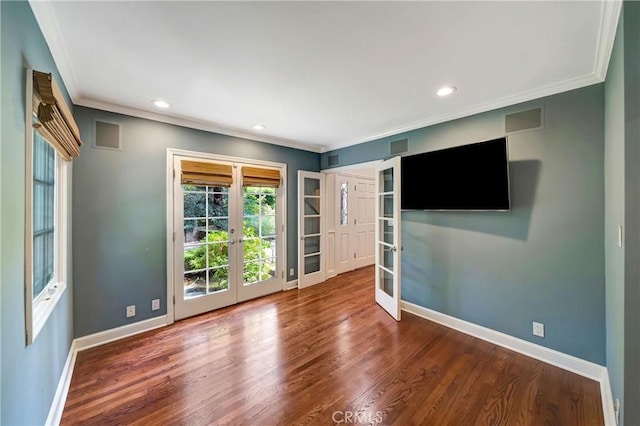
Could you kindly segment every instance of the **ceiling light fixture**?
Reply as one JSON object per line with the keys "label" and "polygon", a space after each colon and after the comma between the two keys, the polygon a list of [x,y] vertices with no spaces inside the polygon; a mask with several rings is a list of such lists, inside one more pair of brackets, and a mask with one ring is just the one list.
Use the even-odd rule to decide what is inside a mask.
{"label": "ceiling light fixture", "polygon": [[253,124],[253,129],[258,130],[264,130],[265,128],[266,127],[262,124],[255,124],[254,126]]}
{"label": "ceiling light fixture", "polygon": [[170,105],[168,102],[161,100],[152,100],[152,102],[156,107],[165,109],[170,107]]}
{"label": "ceiling light fixture", "polygon": [[436,94],[441,97],[447,96],[453,93],[457,90],[457,88],[453,86],[443,86],[438,90]]}

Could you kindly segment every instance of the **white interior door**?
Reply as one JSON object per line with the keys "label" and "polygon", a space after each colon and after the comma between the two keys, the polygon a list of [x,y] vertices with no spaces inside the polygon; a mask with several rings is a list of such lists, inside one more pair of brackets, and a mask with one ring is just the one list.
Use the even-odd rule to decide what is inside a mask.
{"label": "white interior door", "polygon": [[376,197],[374,181],[370,179],[354,178],[355,184],[354,205],[355,209],[353,230],[354,252],[354,267],[359,268],[373,264],[375,256],[375,201]]}
{"label": "white interior door", "polygon": [[[284,188],[242,186],[241,163],[186,157],[175,155],[173,160],[173,268],[174,314],[176,320],[195,315],[282,290],[284,281],[283,264],[284,213],[282,209]],[[184,160],[227,165],[231,167],[233,183],[229,186],[215,186],[182,184],[180,177],[182,164]]]}
{"label": "white interior door", "polygon": [[375,279],[375,301],[394,318],[399,321],[401,317],[400,303],[401,299],[401,281],[400,254],[401,250],[400,229],[400,157],[396,157],[381,163],[377,168],[376,181],[377,207],[376,212]]}
{"label": "white interior door", "polygon": [[324,191],[324,174],[299,170],[298,175],[298,223],[299,247],[298,284],[300,288],[306,287],[325,281],[325,274],[323,254],[324,240],[324,222],[321,214],[323,207],[322,195]]}

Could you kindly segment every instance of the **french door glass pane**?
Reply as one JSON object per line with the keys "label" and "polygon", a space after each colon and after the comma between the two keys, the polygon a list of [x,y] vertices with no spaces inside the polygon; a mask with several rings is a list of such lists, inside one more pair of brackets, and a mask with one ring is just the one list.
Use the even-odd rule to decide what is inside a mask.
{"label": "french door glass pane", "polygon": [[305,217],[304,222],[304,234],[306,235],[315,234],[319,234],[320,232],[320,217]]}
{"label": "french door glass pane", "polygon": [[393,252],[390,247],[380,243],[380,251],[379,249],[380,257],[379,261],[381,265],[387,269],[393,270],[394,266],[394,259]]}
{"label": "french door glass pane", "polygon": [[275,277],[276,273],[275,267],[276,245],[276,197],[274,188],[250,187],[243,187],[243,210],[244,214],[243,227],[243,281],[245,285],[261,282]]}
{"label": "french door glass pane", "polygon": [[388,244],[393,244],[393,238],[394,234],[393,225],[393,221],[388,219],[380,219],[380,233],[382,241]]}
{"label": "french door glass pane", "polygon": [[318,253],[320,252],[320,236],[316,236],[312,237],[306,237],[304,241],[304,253],[305,255]]}
{"label": "french door glass pane", "polygon": [[184,199],[184,298],[190,298],[197,297],[214,292],[228,289],[229,244],[228,193],[228,188],[188,185],[183,185]]}
{"label": "french door glass pane", "polygon": [[393,169],[391,168],[381,171],[380,172],[380,185],[379,192],[387,193],[393,191],[393,182],[394,184]]}
{"label": "french door glass pane", "polygon": [[319,215],[320,213],[320,199],[318,198],[313,198],[305,197],[304,200],[304,214],[307,215]]}
{"label": "french door glass pane", "polygon": [[389,194],[387,195],[382,195],[383,198],[381,208],[382,208],[381,217],[392,218],[393,218],[393,195]]}
{"label": "french door glass pane", "polygon": [[316,178],[304,178],[304,195],[319,196],[320,196],[320,180]]}
{"label": "french door glass pane", "polygon": [[320,255],[316,255],[312,256],[309,256],[304,258],[305,275],[308,274],[314,273],[320,271]]}
{"label": "french door glass pane", "polygon": [[387,271],[382,268],[379,268],[379,288],[389,295],[390,297],[394,297],[393,286],[393,274]]}

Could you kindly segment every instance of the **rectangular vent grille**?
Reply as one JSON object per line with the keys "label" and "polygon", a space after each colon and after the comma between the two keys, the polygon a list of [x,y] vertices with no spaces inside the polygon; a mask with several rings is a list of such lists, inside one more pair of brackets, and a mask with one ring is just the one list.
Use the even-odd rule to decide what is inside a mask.
{"label": "rectangular vent grille", "polygon": [[118,124],[95,120],[94,137],[94,147],[98,148],[114,150],[120,150],[120,125]]}
{"label": "rectangular vent grille", "polygon": [[328,166],[335,166],[339,164],[339,156],[338,154],[328,155]]}
{"label": "rectangular vent grille", "polygon": [[408,139],[401,139],[403,140],[392,141],[389,146],[391,155],[395,155],[409,151],[408,150]]}
{"label": "rectangular vent grille", "polygon": [[505,132],[509,133],[532,129],[537,129],[542,127],[542,112],[541,107],[529,110],[506,115],[505,118]]}

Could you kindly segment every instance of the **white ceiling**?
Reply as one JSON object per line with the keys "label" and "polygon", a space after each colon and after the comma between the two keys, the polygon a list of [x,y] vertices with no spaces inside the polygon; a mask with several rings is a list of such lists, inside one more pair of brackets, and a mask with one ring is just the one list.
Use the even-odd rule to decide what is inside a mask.
{"label": "white ceiling", "polygon": [[[609,1],[399,2],[211,2],[31,1],[32,7],[74,103],[319,152],[345,146],[600,82],[605,78],[621,3]],[[443,84],[455,85],[459,91],[447,98],[438,98],[434,92]],[[168,100],[173,107],[160,112],[150,101],[159,98]],[[258,132],[251,127],[258,122],[267,128]]]}

